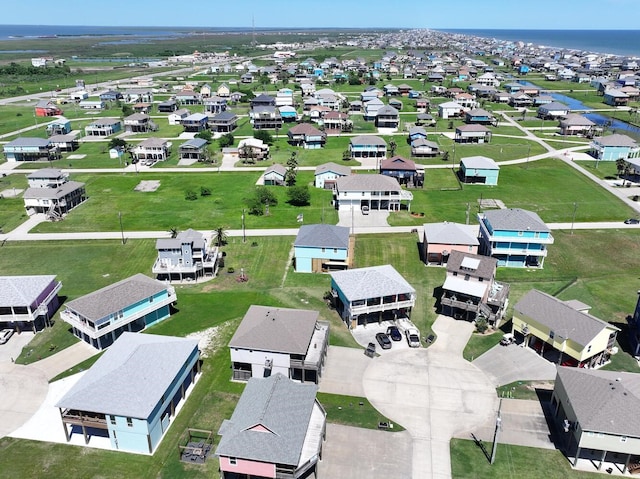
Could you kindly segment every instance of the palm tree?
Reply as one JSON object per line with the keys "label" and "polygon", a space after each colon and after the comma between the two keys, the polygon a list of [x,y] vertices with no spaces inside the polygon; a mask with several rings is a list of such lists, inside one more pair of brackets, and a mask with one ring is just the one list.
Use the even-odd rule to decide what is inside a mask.
{"label": "palm tree", "polygon": [[624,159],[620,158],[616,160],[616,164],[617,172],[618,176],[621,176],[625,169],[625,165],[626,161]]}
{"label": "palm tree", "polygon": [[227,242],[227,233],[224,227],[220,226],[214,230],[214,240],[217,245],[218,246],[222,246],[226,244]]}
{"label": "palm tree", "polygon": [[172,239],[178,238],[177,237],[179,232],[177,228],[173,227],[169,230]]}
{"label": "palm tree", "polygon": [[390,151],[390,155],[392,158],[395,154],[396,149],[397,147],[397,143],[392,139],[389,144]]}

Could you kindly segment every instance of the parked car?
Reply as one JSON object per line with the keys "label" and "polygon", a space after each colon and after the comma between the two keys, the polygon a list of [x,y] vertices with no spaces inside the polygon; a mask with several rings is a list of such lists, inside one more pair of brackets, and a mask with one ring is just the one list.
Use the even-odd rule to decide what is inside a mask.
{"label": "parked car", "polygon": [[14,331],[13,329],[4,329],[0,330],[0,344],[5,344],[10,338],[13,335]]}
{"label": "parked car", "polygon": [[624,221],[625,224],[634,224],[632,225],[640,224],[640,219],[634,218],[630,218]]}
{"label": "parked car", "polygon": [[364,215],[368,215],[369,213],[369,207],[365,205],[361,207],[362,214]]}
{"label": "parked car", "polygon": [[514,343],[515,342],[515,338],[513,334],[511,333],[505,333],[500,341],[500,345],[506,346]]}
{"label": "parked car", "polygon": [[383,349],[389,349],[393,346],[388,336],[384,333],[377,333],[375,337],[377,341]]}
{"label": "parked car", "polygon": [[397,326],[389,326],[387,329],[386,334],[394,341],[399,341],[402,339],[402,335],[399,330]]}
{"label": "parked car", "polygon": [[415,328],[408,328],[405,332],[408,344],[411,347],[420,347],[421,343],[420,342],[419,331]]}
{"label": "parked car", "polygon": [[369,342],[367,347],[365,350],[365,355],[366,355],[372,358],[375,356],[376,352],[376,348],[375,343],[371,342]]}

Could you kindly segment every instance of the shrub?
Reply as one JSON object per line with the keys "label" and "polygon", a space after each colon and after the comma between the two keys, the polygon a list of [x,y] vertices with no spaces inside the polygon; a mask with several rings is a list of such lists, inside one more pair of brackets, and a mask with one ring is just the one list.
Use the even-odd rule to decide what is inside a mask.
{"label": "shrub", "polygon": [[476,330],[477,332],[482,334],[482,333],[486,332],[489,327],[489,325],[487,319],[483,317],[479,317],[476,321]]}
{"label": "shrub", "polygon": [[185,194],[185,199],[189,201],[193,201],[197,199],[198,197],[195,191],[191,190],[187,190]]}
{"label": "shrub", "polygon": [[200,195],[204,197],[206,196],[210,196],[211,195],[211,191],[209,188],[205,187],[200,187]]}

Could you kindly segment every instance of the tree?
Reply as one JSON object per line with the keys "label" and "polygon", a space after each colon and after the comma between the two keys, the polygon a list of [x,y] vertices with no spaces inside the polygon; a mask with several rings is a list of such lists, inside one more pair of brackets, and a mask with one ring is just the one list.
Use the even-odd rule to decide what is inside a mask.
{"label": "tree", "polygon": [[219,145],[221,149],[223,148],[230,147],[234,142],[234,138],[233,134],[229,133],[227,133],[219,138],[218,141]]}
{"label": "tree", "polygon": [[213,136],[210,130],[204,130],[195,134],[194,137],[202,139],[206,141],[209,143],[213,140]]}
{"label": "tree", "polygon": [[213,238],[217,246],[222,246],[226,244],[227,242],[227,233],[224,227],[220,226],[214,230],[214,238]]}
{"label": "tree", "polygon": [[273,192],[268,188],[264,186],[259,186],[254,189],[253,195],[245,199],[248,209],[249,214],[260,216],[264,214],[264,206],[268,205],[269,207],[276,206],[278,202],[277,198]]}
{"label": "tree", "polygon": [[124,117],[129,116],[133,114],[134,112],[132,107],[128,104],[123,104],[122,107],[122,112]]}
{"label": "tree", "polygon": [[253,133],[253,137],[262,141],[268,145],[272,145],[273,143],[273,138],[271,134],[267,131],[265,130],[254,130]]}
{"label": "tree", "polygon": [[390,143],[389,144],[390,151],[390,155],[392,158],[395,154],[397,148],[397,144],[394,139],[391,139]]}
{"label": "tree", "polygon": [[616,163],[617,175],[620,176],[622,175],[625,169],[625,165],[626,161],[624,159],[620,158],[616,160]]}
{"label": "tree", "polygon": [[121,139],[123,138],[114,137],[109,141],[108,148],[111,149],[122,149],[123,151],[127,151],[129,150],[129,146],[125,139]]}
{"label": "tree", "polygon": [[288,203],[294,206],[306,206],[310,204],[310,193],[308,185],[295,185],[287,189]]}
{"label": "tree", "polygon": [[172,239],[173,239],[177,238],[179,231],[177,228],[173,227],[169,230]]}

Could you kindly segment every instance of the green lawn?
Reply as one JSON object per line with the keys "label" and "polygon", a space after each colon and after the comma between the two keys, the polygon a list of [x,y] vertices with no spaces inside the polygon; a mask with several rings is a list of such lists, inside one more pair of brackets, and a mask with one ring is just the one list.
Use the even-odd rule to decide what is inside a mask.
{"label": "green lawn", "polygon": [[12,174],[14,175],[0,176],[0,206],[0,231],[7,232],[12,230],[27,219],[27,215],[24,206],[24,202],[21,195],[17,190],[25,190],[28,186],[25,176]]}
{"label": "green lawn", "polygon": [[[453,479],[490,479],[499,478],[538,479],[542,475],[548,479],[594,479],[602,476],[599,474],[576,471],[572,470],[566,458],[560,451],[499,444],[496,453],[495,463],[491,465],[482,451],[472,440],[452,439],[450,445],[452,475]],[[491,452],[491,438],[482,438],[487,451]]]}
{"label": "green lawn", "polygon": [[497,388],[498,397],[505,398],[527,400],[533,400],[540,401],[542,396],[547,396],[553,388],[554,381],[517,381]]}
{"label": "green lawn", "polygon": [[[209,230],[222,226],[233,229],[240,229],[242,212],[246,205],[245,199],[251,195],[261,172],[249,173],[228,172],[193,174],[172,174],[159,172],[140,175],[130,174],[76,175],[74,179],[86,182],[88,201],[76,208],[64,221],[55,223],[43,223],[34,229],[39,232],[66,231],[119,231],[118,212],[122,212],[122,222],[125,231],[146,230],[168,230],[174,227],[181,229],[192,228]],[[286,188],[273,186],[272,190],[278,198],[278,206],[270,206],[270,215],[258,216],[246,215],[246,229],[299,227],[296,217],[302,212],[306,223],[317,223],[323,221],[336,224],[337,212],[331,207],[331,192],[310,187],[311,206],[295,207],[287,203]],[[158,180],[162,183],[156,192],[139,192],[133,190],[140,180]],[[209,188],[213,194],[192,201],[185,199],[186,192],[191,190],[199,194],[201,187]],[[298,175],[298,184],[306,184],[312,182],[313,172],[301,171]]]}
{"label": "green lawn", "polygon": [[[327,414],[327,421],[333,423],[354,426],[369,429],[378,429],[378,423],[383,422],[392,423],[389,419],[381,415],[370,403],[366,398],[347,396],[325,393],[317,393],[318,399],[323,406]],[[392,429],[387,429],[387,431],[398,432],[405,430],[402,426],[394,423]]]}

